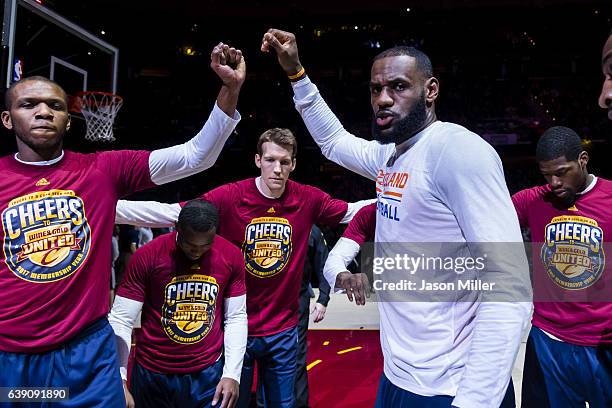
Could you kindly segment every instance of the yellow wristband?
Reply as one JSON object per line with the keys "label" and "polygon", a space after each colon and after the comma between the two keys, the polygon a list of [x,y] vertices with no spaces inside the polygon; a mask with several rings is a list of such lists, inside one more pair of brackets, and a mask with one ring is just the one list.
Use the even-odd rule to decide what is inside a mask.
{"label": "yellow wristband", "polygon": [[305,75],[305,70],[303,66],[297,73],[293,75],[289,75],[288,78],[291,80],[296,80],[300,78]]}

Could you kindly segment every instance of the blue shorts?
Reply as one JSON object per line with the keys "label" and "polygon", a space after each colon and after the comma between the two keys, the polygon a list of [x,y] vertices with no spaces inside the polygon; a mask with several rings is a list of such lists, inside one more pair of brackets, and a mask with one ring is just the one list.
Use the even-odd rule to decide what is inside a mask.
{"label": "blue shorts", "polygon": [[575,345],[552,339],[540,329],[534,326],[530,332],[527,343],[523,376],[522,399],[522,406],[526,408],[537,407],[553,407],[557,408],[584,407],[586,400],[592,408],[612,407],[612,347],[592,347]]}
{"label": "blue shorts", "polygon": [[[220,359],[212,365],[199,372],[190,374],[161,374],[146,369],[136,363],[132,370],[130,382],[130,389],[135,401],[135,406],[139,408],[170,408],[174,407],[189,408],[206,408],[211,407],[216,388],[222,376],[223,360]],[[221,404],[221,398],[216,406]]]}
{"label": "blue shorts", "polygon": [[[64,408],[99,407],[125,407],[125,400],[116,349],[114,332],[105,317],[94,323],[62,347],[48,352],[35,354],[0,352],[0,387],[68,387],[69,397],[67,401],[48,403],[23,403],[19,407],[60,407]],[[9,403],[0,403],[0,407],[9,407]]]}
{"label": "blue shorts", "polygon": [[[407,408],[411,407],[428,408],[450,408],[454,397],[445,395],[431,396],[424,396],[416,394],[400,388],[390,382],[383,372],[380,380],[376,399],[375,408]],[[504,398],[499,408],[511,408],[515,407],[515,400],[513,383],[511,379]]]}
{"label": "blue shorts", "polygon": [[257,361],[258,373],[258,389],[263,398],[265,408],[295,408],[295,395],[294,391],[297,355],[297,326],[270,336],[257,337],[253,336],[248,337],[241,378],[238,408],[249,408],[254,371],[254,362]]}

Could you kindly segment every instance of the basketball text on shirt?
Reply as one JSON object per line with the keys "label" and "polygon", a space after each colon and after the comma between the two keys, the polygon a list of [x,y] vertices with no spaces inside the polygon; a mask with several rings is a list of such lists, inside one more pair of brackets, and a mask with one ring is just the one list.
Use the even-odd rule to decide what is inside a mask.
{"label": "basketball text on shirt", "polygon": [[403,191],[409,179],[409,174],[405,172],[391,172],[386,174],[384,170],[380,170],[376,180],[376,191],[378,199],[377,204],[377,210],[380,215],[393,221],[399,222],[400,220],[398,213],[398,204],[401,203],[403,195]]}

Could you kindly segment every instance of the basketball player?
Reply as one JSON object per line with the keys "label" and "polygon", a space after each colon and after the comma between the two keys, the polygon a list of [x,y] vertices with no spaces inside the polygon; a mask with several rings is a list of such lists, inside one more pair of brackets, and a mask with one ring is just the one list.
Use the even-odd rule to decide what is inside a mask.
{"label": "basketball player", "polygon": [[604,109],[608,109],[608,116],[611,121],[612,119],[612,30],[605,44],[604,45],[602,53],[602,69],[604,76],[604,80],[601,93],[599,99],[599,106]]}
{"label": "basketball player", "polygon": [[[294,383],[296,365],[299,292],[310,231],[313,224],[336,225],[350,220],[355,212],[369,201],[351,204],[331,197],[317,188],[291,181],[289,177],[296,165],[297,141],[289,129],[274,128],[265,131],[259,138],[254,162],[261,172],[259,177],[222,185],[200,196],[219,208],[220,221],[219,234],[242,249],[246,264],[247,308],[249,324],[249,335],[240,385],[239,408],[248,406],[253,377],[254,361],[258,363],[258,377],[266,407],[291,407],[295,406]],[[167,226],[173,224],[180,209],[180,204],[121,201],[117,207],[117,222],[153,226]]]}
{"label": "basketball player", "polygon": [[105,317],[108,312],[108,284],[110,280],[111,240],[116,202],[121,196],[191,175],[212,166],[239,119],[236,107],[239,92],[245,77],[245,64],[240,51],[221,43],[213,49],[211,66],[223,82],[215,107],[203,129],[190,141],[182,145],[154,151],[116,151],[82,154],[63,150],[63,138],[70,125],[66,94],[59,85],[43,77],[29,77],[13,84],[6,92],[6,109],[1,116],[4,127],[15,132],[18,153],[0,159],[0,208],[2,216],[2,238],[5,257],[0,265],[0,286],[4,289],[0,301],[0,387],[68,387],[70,399],[57,405],[63,407],[117,407],[125,404],[112,331]]}
{"label": "basketball player", "polygon": [[[587,401],[591,407],[612,407],[612,296],[609,289],[612,282],[605,264],[606,238],[612,235],[612,209],[610,205],[612,182],[589,174],[587,167],[589,155],[582,147],[580,138],[572,129],[559,126],[548,129],[539,139],[536,154],[540,170],[548,184],[520,191],[512,197],[521,225],[529,227],[534,245],[534,310],[531,330],[528,338],[523,376],[522,407],[571,407],[584,406]],[[598,293],[608,293],[605,297],[598,298]]]}
{"label": "basketball player", "polygon": [[203,200],[192,200],[182,208],[178,218],[177,231],[159,237],[137,251],[131,259],[124,280],[119,288],[109,319],[117,338],[122,377],[125,385],[132,330],[135,321],[142,309],[142,333],[137,345],[131,380],[131,388],[136,407],[153,408],[165,406],[196,407],[214,407],[220,400],[222,408],[235,406],[238,396],[239,381],[247,338],[247,323],[244,260],[239,249],[222,237],[217,237],[218,211],[213,205]]}
{"label": "basketball player", "polygon": [[[433,301],[407,302],[404,297],[408,295],[427,300],[427,294],[387,293],[394,301],[379,301],[382,351],[384,355],[384,374],[381,378],[376,407],[419,406],[495,407],[500,405],[506,390],[523,331],[527,325],[531,307],[526,257],[521,246],[522,239],[519,226],[504,179],[501,161],[493,148],[477,135],[458,125],[437,121],[434,105],[440,88],[428,57],[412,47],[397,47],[384,51],[375,58],[371,71],[370,90],[375,141],[360,139],[346,131],[322,98],[300,63],[294,34],[272,29],[263,35],[262,51],[275,50],[280,64],[292,82],[295,106],[326,158],[377,182],[376,256],[386,261],[403,255],[394,251],[391,243],[410,241],[427,248],[438,258],[465,259],[479,257],[491,253],[482,272],[488,282],[500,284],[493,298],[480,291],[456,293],[471,299],[464,301]],[[354,274],[335,284],[348,291],[354,286]],[[485,295],[488,300],[504,299],[508,302],[479,302]],[[507,252],[491,243],[503,242]],[[427,246],[426,241],[439,244]]]}

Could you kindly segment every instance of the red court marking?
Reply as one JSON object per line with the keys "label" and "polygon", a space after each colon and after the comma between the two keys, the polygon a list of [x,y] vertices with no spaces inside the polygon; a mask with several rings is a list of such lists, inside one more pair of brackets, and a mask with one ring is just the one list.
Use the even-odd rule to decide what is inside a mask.
{"label": "red court marking", "polygon": [[[308,344],[307,365],[320,359],[322,362],[308,370],[310,401],[311,408],[363,408],[373,407],[383,364],[379,338],[380,334],[378,330],[308,330]],[[336,354],[344,350],[345,354]],[[323,344],[329,342],[327,346]]]}

